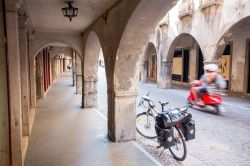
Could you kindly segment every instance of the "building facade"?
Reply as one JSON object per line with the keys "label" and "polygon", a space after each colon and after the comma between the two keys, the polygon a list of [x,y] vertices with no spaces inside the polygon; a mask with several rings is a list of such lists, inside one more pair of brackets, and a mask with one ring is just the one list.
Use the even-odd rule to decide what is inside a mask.
{"label": "building facade", "polygon": [[[160,88],[171,88],[173,83],[179,85],[188,86],[193,80],[198,79],[204,73],[203,69],[203,65],[209,63],[215,63],[219,65],[221,73],[228,84],[228,91],[237,92],[246,94],[250,93],[249,88],[249,47],[250,27],[249,23],[250,19],[250,1],[244,0],[234,0],[230,1],[222,0],[180,0],[165,16],[161,21],[151,36],[148,46],[149,49],[153,43],[157,53],[157,83]],[[142,63],[142,76],[146,66]],[[145,58],[148,51],[145,51]],[[148,62],[145,59],[143,63]]]}

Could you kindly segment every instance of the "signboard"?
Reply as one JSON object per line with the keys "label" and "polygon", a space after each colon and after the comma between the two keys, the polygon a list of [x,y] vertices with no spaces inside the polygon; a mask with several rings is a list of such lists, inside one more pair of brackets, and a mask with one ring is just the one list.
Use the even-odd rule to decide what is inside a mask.
{"label": "signboard", "polygon": [[219,67],[221,74],[225,80],[229,81],[230,67],[230,57],[231,59],[230,55],[222,55],[222,56],[219,60]]}

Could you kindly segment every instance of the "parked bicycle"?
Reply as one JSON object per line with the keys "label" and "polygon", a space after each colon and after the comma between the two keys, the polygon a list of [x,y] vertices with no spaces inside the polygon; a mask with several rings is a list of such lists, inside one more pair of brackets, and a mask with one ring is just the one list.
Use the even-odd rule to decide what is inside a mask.
{"label": "parked bicycle", "polygon": [[140,107],[144,107],[146,110],[142,112],[137,115],[137,123],[136,128],[139,134],[140,134],[146,138],[151,138],[149,139],[157,138],[159,144],[158,148],[163,147],[165,151],[165,149],[169,149],[174,158],[179,161],[183,161],[186,157],[187,149],[185,141],[187,141],[195,138],[195,125],[191,114],[187,112],[187,107],[163,110],[168,103],[169,102],[163,102],[159,101],[161,108],[161,112],[156,111],[154,102],[150,99],[149,94],[143,96],[138,106]]}
{"label": "parked bicycle", "polygon": [[155,130],[155,119],[158,113],[157,112],[154,108],[154,103],[151,101],[149,96],[150,92],[143,96],[142,97],[138,105],[138,107],[142,109],[142,112],[138,113],[136,117],[136,129],[139,134],[148,139],[153,139],[157,138],[157,136]]}

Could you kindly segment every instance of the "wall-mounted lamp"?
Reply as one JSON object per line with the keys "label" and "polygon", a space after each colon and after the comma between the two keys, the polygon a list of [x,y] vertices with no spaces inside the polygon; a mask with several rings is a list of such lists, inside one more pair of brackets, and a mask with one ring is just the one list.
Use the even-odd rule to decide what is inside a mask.
{"label": "wall-mounted lamp", "polygon": [[71,22],[72,20],[72,18],[77,16],[78,12],[78,8],[73,7],[72,5],[73,1],[67,1],[69,2],[64,2],[68,4],[68,7],[66,7],[62,8],[62,10],[64,17],[68,17]]}

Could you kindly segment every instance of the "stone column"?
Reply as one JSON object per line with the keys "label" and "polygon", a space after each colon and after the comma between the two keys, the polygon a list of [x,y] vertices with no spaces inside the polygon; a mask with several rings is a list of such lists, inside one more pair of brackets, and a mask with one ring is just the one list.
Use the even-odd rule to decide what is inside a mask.
{"label": "stone column", "polygon": [[47,58],[48,64],[48,86],[50,87],[52,82],[51,79],[51,63],[49,50],[47,56],[48,60]]}
{"label": "stone column", "polygon": [[195,47],[190,49],[189,65],[189,81],[191,82],[197,79],[198,75],[197,77],[198,73],[198,59],[199,55],[198,48],[200,46],[195,46]]}
{"label": "stone column", "polygon": [[63,73],[63,59],[60,59],[60,73]]}
{"label": "stone column", "polygon": [[46,49],[46,89],[47,91],[50,85],[50,81],[49,76],[50,78],[49,73],[49,58],[48,49]]}
{"label": "stone column", "polygon": [[29,71],[28,66],[29,68],[28,59],[28,43],[26,30],[27,22],[27,17],[23,16],[20,16],[18,20],[19,22],[19,29],[20,57],[22,60],[20,61],[21,77],[21,91],[22,99],[21,97],[22,111],[22,125],[23,136],[28,136],[29,134]]}
{"label": "stone column", "polygon": [[162,77],[164,77],[164,79],[162,79],[160,84],[158,84],[159,87],[165,89],[170,88],[168,89],[172,88],[172,73],[173,61],[164,61],[161,63]]}
{"label": "stone column", "polygon": [[18,21],[18,15],[16,5],[16,1],[12,0],[5,0],[6,8],[6,28],[8,45],[7,46],[8,69],[9,101],[10,127],[11,135],[10,133],[11,139],[10,137],[11,145],[11,157],[13,166],[19,166],[23,165],[22,158],[22,126],[21,109],[22,111],[21,102],[21,89],[20,66],[19,42]]}
{"label": "stone column", "polygon": [[57,79],[60,75],[60,59],[58,57],[57,62]]}
{"label": "stone column", "polygon": [[77,73],[76,76],[76,94],[82,94],[82,78],[83,80],[82,75],[81,73]]}
{"label": "stone column", "polygon": [[136,138],[136,101],[137,93],[117,92],[115,93],[109,90],[108,91],[108,135],[111,140],[115,142],[125,142],[131,140],[135,140]]}
{"label": "stone column", "polygon": [[4,36],[5,38],[4,27],[4,23],[3,19],[4,17],[3,13],[4,13],[2,4],[3,5],[2,1],[0,1],[0,63],[1,61],[0,70],[0,165],[3,166],[9,166],[10,164],[10,148],[9,135],[10,137],[9,130],[9,122],[8,103],[8,89],[7,70],[7,58],[6,54]]}
{"label": "stone column", "polygon": [[147,73],[148,69],[147,71],[148,63],[149,62],[145,62],[142,64],[142,68],[141,72],[142,70],[141,75],[141,81],[142,83],[146,83],[147,81]]}
{"label": "stone column", "polygon": [[[30,77],[30,81],[29,79],[30,83],[30,107],[31,109],[35,109],[36,107],[36,98],[37,100],[36,91],[36,77],[35,72],[36,74],[35,68],[36,70],[35,59],[35,55],[31,54],[30,49],[29,51],[29,63],[30,69],[29,67]],[[30,34],[29,39],[30,40],[32,40],[32,36]]]}
{"label": "stone column", "polygon": [[43,78],[44,80],[43,79],[44,86],[44,90],[46,93],[47,89],[47,61],[46,50],[43,50],[42,54],[44,55],[42,55],[43,61]]}
{"label": "stone column", "polygon": [[81,65],[82,63],[80,58],[79,55],[76,55],[76,60],[75,64],[76,68],[75,67],[76,73],[76,93],[78,94],[82,94],[82,84],[83,80],[82,75],[82,65]]}
{"label": "stone column", "polygon": [[91,77],[86,77],[88,78],[84,78],[84,92],[83,90],[84,96],[84,108],[98,107],[97,106],[97,78]]}
{"label": "stone column", "polygon": [[36,91],[37,99],[44,99],[44,93],[45,89],[44,82],[44,69],[43,58],[44,58],[42,53],[40,52],[39,52],[36,58]]}
{"label": "stone column", "polygon": [[56,78],[57,80],[57,59],[55,58],[53,58],[51,62],[52,72],[52,80],[53,82]]}
{"label": "stone column", "polygon": [[67,68],[66,67],[66,60],[67,59],[63,58],[63,71],[65,72]]}
{"label": "stone column", "polygon": [[73,86],[77,85],[76,84],[76,62],[75,64],[76,60],[76,54],[73,50],[72,64],[72,72]]}
{"label": "stone column", "polygon": [[[168,88],[172,88],[172,62],[164,60],[167,58],[164,56],[168,53],[169,49],[167,46],[168,34],[168,23],[166,22],[162,22],[159,27],[160,33],[160,38],[158,43],[159,51],[159,55],[157,61],[158,68],[157,71],[157,87],[160,88],[164,89]],[[171,76],[171,81],[167,80],[169,79],[169,75],[167,74],[170,74]]]}

